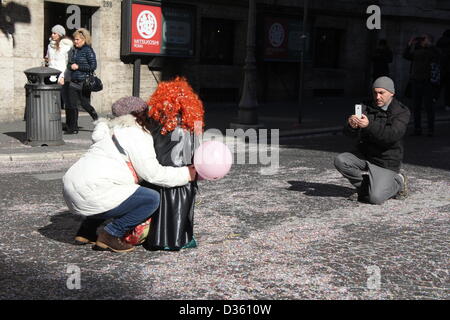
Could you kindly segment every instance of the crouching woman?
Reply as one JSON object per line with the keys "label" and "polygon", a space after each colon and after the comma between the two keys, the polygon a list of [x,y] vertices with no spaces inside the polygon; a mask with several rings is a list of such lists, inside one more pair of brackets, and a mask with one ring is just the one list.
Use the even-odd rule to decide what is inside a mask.
{"label": "crouching woman", "polygon": [[[92,137],[94,143],[83,157],[78,160],[67,172],[63,178],[63,196],[72,213],[81,215],[86,217],[77,233],[75,240],[82,243],[94,243],[98,248],[121,252],[133,251],[134,246],[123,241],[122,237],[137,225],[150,217],[158,207],[160,200],[159,193],[153,190],[141,187],[137,184],[141,179],[157,185],[168,187],[182,186],[195,179],[196,173],[192,166],[178,168],[161,166],[157,160],[153,144],[153,137],[146,128],[148,120],[148,107],[144,100],[134,97],[127,97],[119,100],[112,107],[113,114],[118,117],[111,120],[101,119],[97,121]],[[96,229],[107,219],[113,219],[99,233],[97,238]]]}

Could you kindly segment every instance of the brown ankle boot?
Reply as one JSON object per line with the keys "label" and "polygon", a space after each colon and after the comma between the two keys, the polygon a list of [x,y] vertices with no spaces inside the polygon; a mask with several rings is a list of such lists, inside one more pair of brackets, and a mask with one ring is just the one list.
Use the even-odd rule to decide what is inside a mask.
{"label": "brown ankle boot", "polygon": [[102,249],[109,249],[115,252],[129,252],[134,250],[135,248],[134,246],[125,242],[123,242],[121,238],[110,235],[109,233],[102,229],[99,233],[96,243],[96,246]]}

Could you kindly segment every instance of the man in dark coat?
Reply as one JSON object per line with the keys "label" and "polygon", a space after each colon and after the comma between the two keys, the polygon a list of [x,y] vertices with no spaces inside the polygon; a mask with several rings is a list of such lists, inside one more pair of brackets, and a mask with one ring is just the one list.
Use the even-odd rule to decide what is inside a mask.
{"label": "man in dark coat", "polygon": [[442,54],[441,65],[441,88],[444,92],[444,96],[445,110],[450,112],[450,28],[443,33],[441,38],[437,41],[436,47],[440,49]]}
{"label": "man in dark coat", "polygon": [[393,81],[387,77],[379,77],[373,84],[373,102],[362,106],[362,116],[352,115],[348,120],[344,128],[344,134],[359,139],[355,152],[341,154],[336,157],[334,162],[336,169],[356,187],[359,201],[368,202],[372,204],[381,204],[392,197],[401,198],[407,197],[407,185],[406,176],[400,173],[401,164],[403,159],[403,144],[402,139],[406,132],[410,117],[410,110],[395,98],[395,89]]}

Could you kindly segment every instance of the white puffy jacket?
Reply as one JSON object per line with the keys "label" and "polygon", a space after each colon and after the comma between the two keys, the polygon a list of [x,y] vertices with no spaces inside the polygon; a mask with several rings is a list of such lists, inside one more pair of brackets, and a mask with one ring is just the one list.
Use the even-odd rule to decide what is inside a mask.
{"label": "white puffy jacket", "polygon": [[60,42],[59,50],[57,50],[55,42],[51,40],[47,50],[48,66],[55,69],[62,71],[58,79],[65,77],[68,61],[68,53],[73,46],[71,39],[63,38]]}
{"label": "white puffy jacket", "polygon": [[87,216],[106,212],[118,206],[132,195],[139,187],[135,182],[131,171],[112,140],[112,134],[114,134],[122,147],[126,152],[139,178],[157,185],[168,187],[182,186],[189,182],[189,171],[187,167],[178,168],[161,166],[157,160],[154,148],[153,139],[150,133],[144,131],[141,126],[136,123],[135,118],[131,115],[126,115],[111,120],[107,120],[102,118],[97,121],[92,137],[94,143],[90,148],[66,173],[63,178],[63,195],[68,207],[73,213]]}

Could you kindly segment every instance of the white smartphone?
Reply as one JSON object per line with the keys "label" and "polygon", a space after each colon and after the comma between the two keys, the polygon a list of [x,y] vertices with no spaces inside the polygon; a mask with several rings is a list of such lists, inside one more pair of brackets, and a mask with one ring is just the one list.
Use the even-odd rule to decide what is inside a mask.
{"label": "white smartphone", "polygon": [[355,115],[359,118],[361,119],[362,117],[362,105],[360,104],[356,104],[355,107]]}

